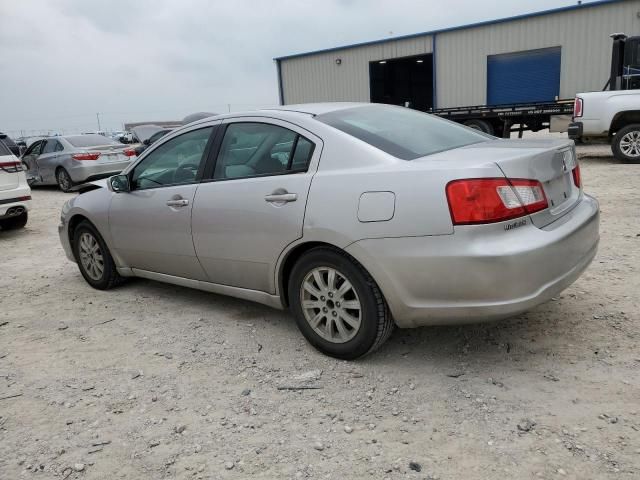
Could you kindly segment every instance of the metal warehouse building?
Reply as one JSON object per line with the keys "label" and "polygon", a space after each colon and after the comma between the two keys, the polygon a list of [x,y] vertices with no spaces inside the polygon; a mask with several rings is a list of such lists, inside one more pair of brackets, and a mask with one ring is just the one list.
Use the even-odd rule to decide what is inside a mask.
{"label": "metal warehouse building", "polygon": [[608,36],[615,32],[640,34],[640,0],[608,0],[598,1],[492,21],[276,58],[281,104],[327,101],[355,101],[389,103],[409,106],[421,110],[478,105],[496,105],[544,101],[572,98],[577,92],[601,90],[609,78],[611,59],[611,41]]}

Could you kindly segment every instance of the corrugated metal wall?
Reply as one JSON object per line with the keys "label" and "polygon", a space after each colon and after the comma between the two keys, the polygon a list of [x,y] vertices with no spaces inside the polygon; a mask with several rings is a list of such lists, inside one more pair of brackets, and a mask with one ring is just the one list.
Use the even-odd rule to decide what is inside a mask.
{"label": "corrugated metal wall", "polygon": [[560,93],[560,98],[572,98],[577,92],[601,90],[608,79],[611,59],[611,41],[608,34],[619,32],[636,35],[640,34],[640,20],[636,14],[640,9],[640,1],[634,0],[531,18],[437,34],[436,52],[437,108],[485,104],[487,91],[487,55],[558,46],[562,46]]}
{"label": "corrugated metal wall", "polygon": [[[433,49],[430,35],[410,39],[391,41],[379,44],[351,48],[313,55],[283,60],[281,64],[281,74],[284,100],[285,104],[328,101],[370,101],[369,80],[369,62],[382,59],[388,59],[430,53]],[[341,59],[341,64],[337,66],[335,59]]]}
{"label": "corrugated metal wall", "polygon": [[[487,91],[487,55],[558,46],[562,46],[560,97],[571,98],[579,91],[601,90],[607,80],[610,67],[611,41],[608,37],[611,33],[622,32],[632,35],[640,35],[640,0],[630,0],[615,3],[477,27],[438,33],[436,40],[436,84],[437,108],[485,104]],[[391,40],[387,42],[286,59],[281,60],[281,76],[285,104],[321,101],[370,101],[369,82],[369,61],[432,53],[432,39],[429,35],[401,40]],[[334,62],[338,57],[343,61],[339,66]]]}

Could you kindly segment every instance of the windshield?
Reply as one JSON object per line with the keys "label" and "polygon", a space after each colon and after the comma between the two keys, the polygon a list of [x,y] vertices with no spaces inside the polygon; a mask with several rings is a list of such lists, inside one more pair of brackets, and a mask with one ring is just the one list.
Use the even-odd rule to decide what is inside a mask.
{"label": "windshield", "polygon": [[389,154],[404,160],[410,160],[424,156],[489,140],[492,137],[438,117],[407,108],[381,105],[371,105],[340,110],[316,116],[315,119],[351,135]]}
{"label": "windshield", "polygon": [[73,146],[76,147],[87,147],[107,145],[120,145],[112,139],[96,134],[85,134],[87,135],[69,136],[64,138]]}

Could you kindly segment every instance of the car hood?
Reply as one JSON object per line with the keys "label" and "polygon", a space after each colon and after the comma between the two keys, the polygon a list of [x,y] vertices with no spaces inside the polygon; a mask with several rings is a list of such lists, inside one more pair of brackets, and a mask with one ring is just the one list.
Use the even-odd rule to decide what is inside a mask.
{"label": "car hood", "polygon": [[141,143],[148,139],[153,135],[159,131],[165,128],[155,125],[140,125],[142,126],[132,127],[131,131],[139,141]]}

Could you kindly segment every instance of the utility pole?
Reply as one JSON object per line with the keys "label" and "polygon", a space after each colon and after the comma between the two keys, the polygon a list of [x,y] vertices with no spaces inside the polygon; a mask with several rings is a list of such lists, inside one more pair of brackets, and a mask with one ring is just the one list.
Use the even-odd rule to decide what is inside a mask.
{"label": "utility pole", "polygon": [[101,130],[100,120],[99,113],[96,113],[97,120],[98,126],[98,132],[102,131]]}

